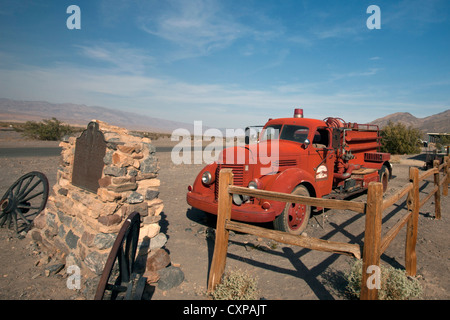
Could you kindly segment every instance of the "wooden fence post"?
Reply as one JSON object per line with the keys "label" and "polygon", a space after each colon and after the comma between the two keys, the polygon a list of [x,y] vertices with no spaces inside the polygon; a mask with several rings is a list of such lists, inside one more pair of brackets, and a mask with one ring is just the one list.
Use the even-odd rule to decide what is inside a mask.
{"label": "wooden fence post", "polygon": [[[381,279],[381,273],[379,267],[380,260],[381,234],[382,213],[383,193],[383,185],[379,182],[371,182],[368,189],[366,215],[365,218],[365,229],[363,255],[362,276],[360,299],[363,300],[378,300],[378,291]],[[373,276],[369,274],[374,272]]]}
{"label": "wooden fence post", "polygon": [[407,223],[406,234],[405,257],[405,263],[406,273],[410,276],[415,276],[417,266],[416,247],[419,211],[420,207],[419,190],[419,172],[418,168],[412,167],[410,170],[410,179],[413,183],[413,187],[408,196],[408,203],[412,212],[412,213]]}
{"label": "wooden fence post", "polygon": [[225,227],[225,222],[231,218],[232,195],[228,191],[228,186],[233,183],[233,176],[232,169],[221,169],[219,176],[218,212],[215,238],[215,243],[213,257],[211,264],[208,282],[208,293],[213,292],[215,288],[220,282],[225,269],[227,250],[228,246],[229,232]]}
{"label": "wooden fence post", "polygon": [[448,185],[450,182],[450,168],[449,163],[450,165],[450,160],[449,156],[445,156],[444,159],[444,176],[445,180],[443,186],[443,194],[444,196],[448,196]]}
{"label": "wooden fence post", "polygon": [[434,160],[433,165],[433,167],[437,169],[437,173],[434,174],[434,183],[436,188],[437,186],[437,190],[435,193],[435,219],[440,220],[441,218],[441,206],[440,179],[440,175],[439,171],[440,161],[438,160]]}

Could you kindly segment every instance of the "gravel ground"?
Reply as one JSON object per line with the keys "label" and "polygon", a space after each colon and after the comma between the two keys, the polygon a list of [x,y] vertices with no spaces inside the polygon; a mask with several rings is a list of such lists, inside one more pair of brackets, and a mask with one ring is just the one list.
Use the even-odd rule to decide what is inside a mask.
{"label": "gravel ground", "polygon": [[[309,250],[243,234],[232,233],[229,243],[227,262],[227,270],[239,268],[257,278],[261,297],[276,300],[311,300],[347,299],[344,289],[346,282],[344,274],[349,271],[353,259],[347,256]],[[188,185],[192,183],[203,165],[176,165],[171,161],[170,152],[160,152],[158,156],[161,168],[159,176],[161,181],[160,196],[165,204],[161,222],[162,230],[169,237],[165,248],[169,252],[172,263],[179,264],[185,275],[185,281],[179,286],[167,291],[156,289],[151,299],[156,300],[178,299],[189,300],[203,300],[208,298],[205,294],[207,283],[207,276],[214,246],[213,225],[203,212],[188,207],[185,199]],[[55,275],[47,275],[46,268],[60,262],[57,256],[49,256],[27,238],[18,240],[12,231],[2,228],[0,232],[0,299],[84,299],[80,292],[67,289],[67,275],[64,270]],[[450,282],[447,276],[449,269],[449,197],[442,197],[442,220],[434,220],[434,202],[432,198],[420,211],[417,250],[418,278],[424,290],[421,299],[450,299]],[[329,210],[312,218],[306,231],[309,236],[335,241],[363,244],[364,215],[344,210]],[[55,182],[59,156],[9,158],[5,156],[0,158],[0,164],[3,173],[0,177],[0,193],[3,194],[10,185],[25,173],[36,170],[46,174],[52,186]],[[386,195],[393,194],[407,183],[409,166],[421,166],[420,156],[398,157],[394,167],[394,177],[391,181]],[[382,263],[404,269],[404,228],[381,257]],[[52,142],[38,142],[25,140],[13,132],[0,132],[0,148],[17,147],[53,147],[59,144]],[[383,213],[383,232],[396,223],[406,210],[395,205]],[[421,199],[433,188],[430,180],[421,189]],[[155,141],[156,146],[168,145],[170,141]],[[364,201],[367,195],[362,195],[354,201]]]}

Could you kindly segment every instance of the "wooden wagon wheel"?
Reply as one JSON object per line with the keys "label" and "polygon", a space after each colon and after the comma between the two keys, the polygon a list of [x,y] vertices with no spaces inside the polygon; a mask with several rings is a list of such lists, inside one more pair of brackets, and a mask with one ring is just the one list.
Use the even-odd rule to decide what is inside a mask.
{"label": "wooden wagon wheel", "polygon": [[97,300],[109,299],[114,300],[122,299],[129,300],[140,300],[144,290],[146,282],[146,278],[135,272],[135,268],[136,254],[139,235],[140,221],[140,214],[137,212],[133,212],[128,217],[122,226],[113,245],[106,262],[94,299]]}
{"label": "wooden wagon wheel", "polygon": [[47,203],[49,188],[47,177],[41,172],[34,171],[26,174],[19,178],[6,192],[0,200],[0,227],[5,226],[5,222],[9,228],[13,223],[17,235],[19,232],[19,226],[18,219],[22,220],[25,225],[24,231],[27,231],[31,228],[33,219],[42,211]]}

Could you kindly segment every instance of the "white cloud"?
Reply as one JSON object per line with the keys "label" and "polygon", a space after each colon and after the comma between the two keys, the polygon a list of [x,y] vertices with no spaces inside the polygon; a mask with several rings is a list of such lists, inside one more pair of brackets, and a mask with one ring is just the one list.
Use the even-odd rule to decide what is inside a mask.
{"label": "white cloud", "polygon": [[[412,100],[394,100],[392,92],[400,88],[391,88],[387,91],[377,87],[351,91],[341,87],[332,92],[327,92],[326,86],[322,83],[309,84],[296,83],[250,90],[237,85],[215,84],[195,84],[171,78],[152,77],[138,74],[124,74],[111,69],[87,68],[60,65],[55,67],[37,67],[27,66],[14,70],[0,70],[0,97],[22,100],[41,100],[58,103],[66,102],[115,108],[155,117],[175,120],[192,124],[196,120],[202,120],[205,126],[234,128],[254,124],[264,124],[269,117],[290,117],[295,107],[305,108],[305,116],[320,119],[330,116],[337,116],[353,122],[367,122],[393,112],[404,111],[414,112],[423,109],[423,105]],[[369,76],[377,70],[370,70],[347,75],[348,76]],[[438,103],[430,101],[428,108],[443,108]]]}
{"label": "white cloud", "polygon": [[152,35],[162,38],[182,47],[184,51],[183,55],[178,57],[191,56],[206,55],[214,51],[227,47],[235,40],[248,34],[249,30],[245,25],[239,23],[230,15],[225,12],[218,1],[200,0],[189,1],[179,0],[168,1],[169,6],[165,7],[160,2],[156,3],[150,3],[147,7],[147,11],[143,12],[138,20],[141,28],[146,32]]}
{"label": "white cloud", "polygon": [[377,68],[370,68],[369,70],[365,71],[352,71],[347,73],[335,74],[332,75],[331,78],[332,81],[340,80],[345,78],[364,77],[372,76],[377,74],[381,69]]}
{"label": "white cloud", "polygon": [[82,56],[98,61],[112,65],[112,69],[121,72],[137,74],[142,74],[147,68],[155,63],[155,59],[143,51],[135,48],[131,48],[124,44],[118,43],[102,42],[104,43],[97,43],[93,45],[74,45],[74,47],[79,49]]}

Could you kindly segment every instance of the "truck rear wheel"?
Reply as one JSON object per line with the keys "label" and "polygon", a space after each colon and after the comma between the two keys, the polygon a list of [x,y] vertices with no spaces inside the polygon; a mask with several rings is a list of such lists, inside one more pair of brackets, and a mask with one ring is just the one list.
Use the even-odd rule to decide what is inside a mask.
{"label": "truck rear wheel", "polygon": [[388,186],[389,176],[390,175],[389,172],[388,168],[384,165],[383,165],[379,172],[380,176],[380,182],[382,183],[383,187],[383,193],[386,192]]}
{"label": "truck rear wheel", "polygon": [[[287,203],[283,211],[274,221],[274,228],[277,230],[290,233],[290,234],[299,235],[304,231],[307,226],[309,219],[311,211],[311,207],[307,205],[295,203]],[[291,194],[293,195],[310,196],[308,189],[304,185],[299,185],[293,190]]]}

